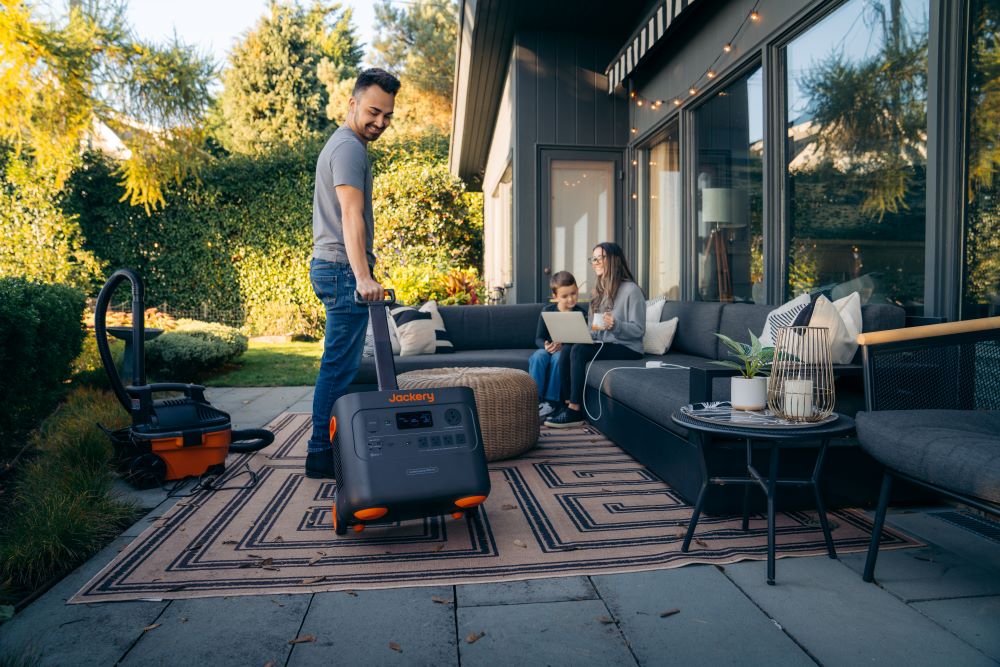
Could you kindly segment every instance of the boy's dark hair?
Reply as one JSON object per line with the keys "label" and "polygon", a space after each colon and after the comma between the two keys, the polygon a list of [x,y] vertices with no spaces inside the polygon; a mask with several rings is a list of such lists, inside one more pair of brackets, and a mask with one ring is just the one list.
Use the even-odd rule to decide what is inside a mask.
{"label": "boy's dark hair", "polygon": [[401,86],[400,81],[395,76],[380,68],[370,68],[362,71],[358,76],[352,92],[352,96],[356,97],[362,92],[373,85],[377,85],[385,92],[391,94],[396,94]]}
{"label": "boy's dark hair", "polygon": [[552,275],[550,279],[550,288],[553,293],[554,294],[559,287],[573,286],[577,284],[577,283],[573,274],[567,271],[559,271]]}

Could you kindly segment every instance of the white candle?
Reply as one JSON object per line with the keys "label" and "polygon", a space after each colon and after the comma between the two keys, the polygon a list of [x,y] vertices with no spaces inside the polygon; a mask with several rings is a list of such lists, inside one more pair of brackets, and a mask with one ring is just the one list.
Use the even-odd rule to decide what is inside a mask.
{"label": "white candle", "polygon": [[787,417],[812,417],[812,404],[813,382],[810,380],[786,380],[784,384],[784,411]]}

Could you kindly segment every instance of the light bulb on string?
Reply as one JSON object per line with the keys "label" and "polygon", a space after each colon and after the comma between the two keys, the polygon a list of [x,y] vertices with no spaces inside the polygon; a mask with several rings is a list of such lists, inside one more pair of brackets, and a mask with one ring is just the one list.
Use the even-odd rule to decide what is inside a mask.
{"label": "light bulb on string", "polygon": [[689,94],[693,96],[697,94],[697,89],[693,87],[689,89]]}
{"label": "light bulb on string", "polygon": [[706,74],[706,76],[710,79],[714,79],[716,75],[716,74],[713,70],[709,70]]}
{"label": "light bulb on string", "polygon": [[755,10],[750,13],[749,18],[751,21],[756,22],[760,20],[760,14]]}
{"label": "light bulb on string", "polygon": [[732,51],[732,46],[730,43],[726,43],[723,48],[724,53],[728,53]]}

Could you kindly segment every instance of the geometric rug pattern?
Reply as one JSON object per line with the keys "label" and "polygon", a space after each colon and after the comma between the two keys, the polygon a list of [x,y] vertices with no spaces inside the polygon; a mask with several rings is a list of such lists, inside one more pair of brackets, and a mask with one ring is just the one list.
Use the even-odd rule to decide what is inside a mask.
{"label": "geometric rug pattern", "polygon": [[[545,577],[615,573],[677,567],[694,563],[724,564],[746,559],[766,559],[766,520],[753,515],[748,532],[741,531],[741,517],[702,517],[688,554],[679,550],[692,508],[648,470],[590,426],[559,430],[543,428],[538,446],[518,458],[490,464],[492,493],[475,518],[432,517],[416,521],[372,523],[362,532],[339,537],[332,530],[331,510],[335,481],[307,479],[302,473],[311,423],[309,414],[283,413],[268,426],[276,433],[275,443],[259,453],[231,456],[222,486],[241,487],[248,476],[239,474],[246,464],[259,475],[256,487],[197,492],[184,498],[151,525],[81,589],[69,603],[288,593],[509,581]],[[826,553],[815,512],[780,512],[775,523],[778,558]],[[866,550],[872,525],[862,512],[837,509],[829,513],[838,554]],[[908,537],[886,527],[882,549],[919,545]]]}

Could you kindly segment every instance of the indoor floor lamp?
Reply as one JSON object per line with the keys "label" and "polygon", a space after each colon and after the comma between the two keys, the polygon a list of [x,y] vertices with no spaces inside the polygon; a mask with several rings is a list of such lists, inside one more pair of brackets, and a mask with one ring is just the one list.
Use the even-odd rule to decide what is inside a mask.
{"label": "indoor floor lamp", "polygon": [[745,206],[745,195],[743,191],[730,188],[703,188],[702,193],[702,221],[711,227],[706,251],[715,255],[719,302],[733,302],[733,283],[730,268],[729,252],[732,230],[745,226],[744,218]]}

